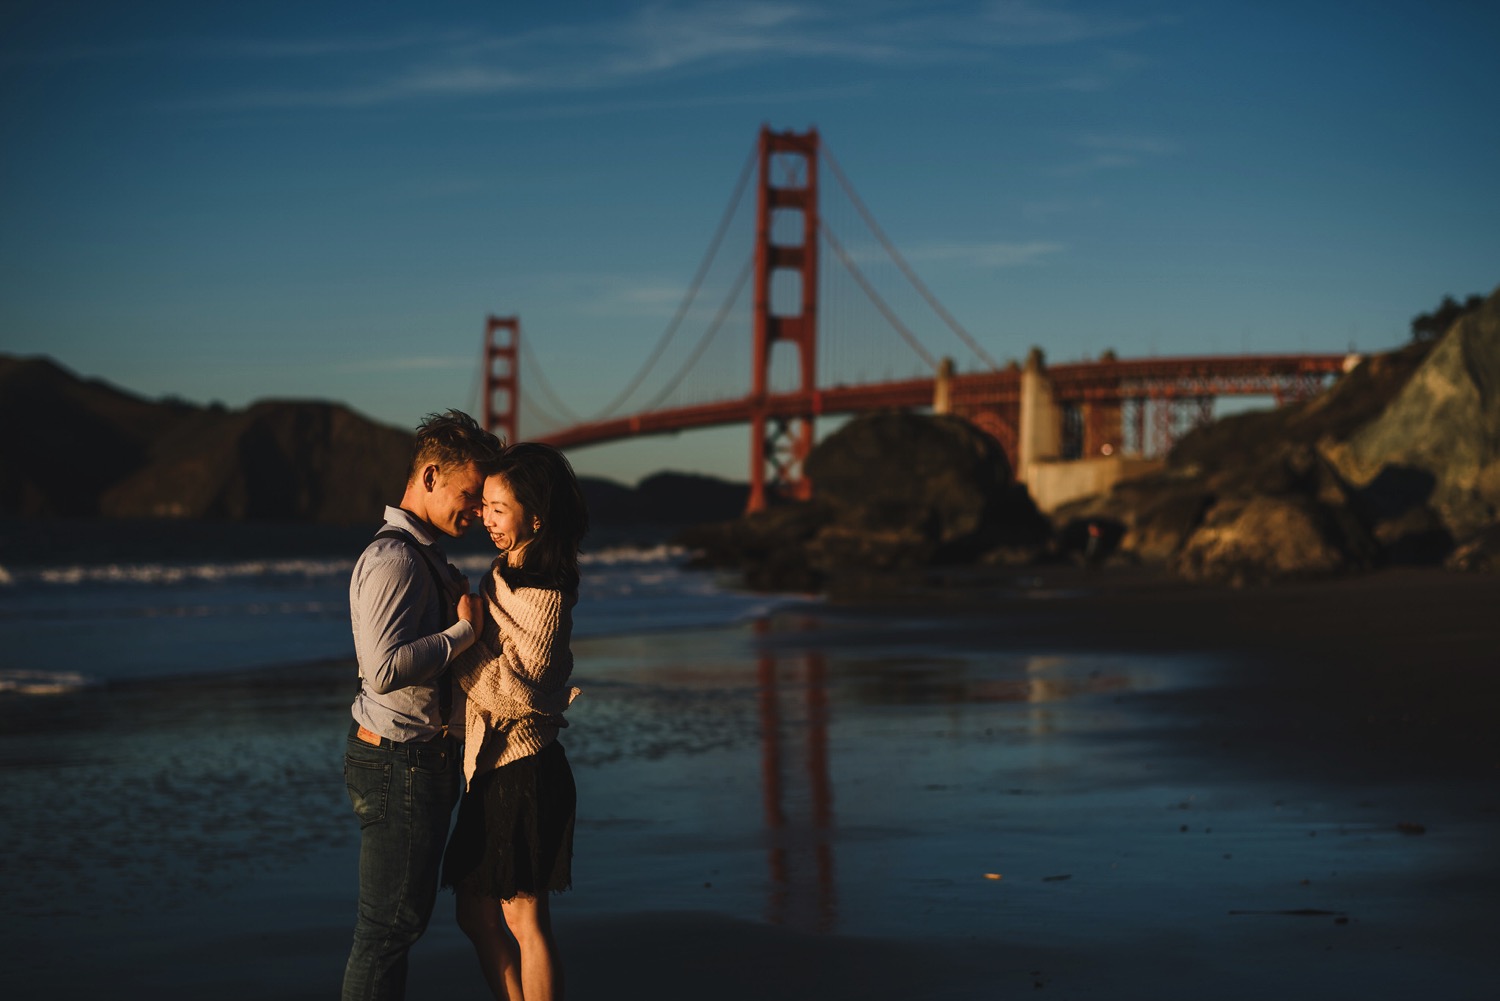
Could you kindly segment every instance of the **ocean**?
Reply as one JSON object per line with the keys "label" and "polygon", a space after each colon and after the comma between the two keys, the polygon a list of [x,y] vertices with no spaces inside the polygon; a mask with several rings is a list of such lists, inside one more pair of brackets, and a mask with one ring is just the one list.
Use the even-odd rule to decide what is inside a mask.
{"label": "ocean", "polygon": [[[353,658],[347,594],[350,574],[365,541],[379,528],[101,521],[0,524],[0,693],[42,696],[102,685],[247,671]],[[689,553],[644,534],[603,534],[586,547],[575,630],[579,638],[732,624],[762,616],[788,599],[737,592],[721,574],[687,568]],[[478,529],[444,547],[476,589],[495,553]]]}

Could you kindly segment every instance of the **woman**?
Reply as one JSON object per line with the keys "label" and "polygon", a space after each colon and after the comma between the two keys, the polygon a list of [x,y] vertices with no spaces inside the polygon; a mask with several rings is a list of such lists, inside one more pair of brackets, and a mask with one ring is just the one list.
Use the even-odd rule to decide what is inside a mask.
{"label": "woman", "polygon": [[562,972],[551,930],[548,894],[569,888],[576,787],[557,733],[567,723],[561,715],[579,691],[569,686],[571,615],[579,583],[578,546],[589,525],[586,504],[571,466],[559,450],[538,443],[519,443],[507,448],[483,487],[483,524],[500,552],[481,588],[486,615],[476,644],[453,664],[454,678],[467,695],[464,767],[467,785],[444,860],[442,883],[455,889],[457,922],[473,944],[494,997],[546,1001],[562,997]]}

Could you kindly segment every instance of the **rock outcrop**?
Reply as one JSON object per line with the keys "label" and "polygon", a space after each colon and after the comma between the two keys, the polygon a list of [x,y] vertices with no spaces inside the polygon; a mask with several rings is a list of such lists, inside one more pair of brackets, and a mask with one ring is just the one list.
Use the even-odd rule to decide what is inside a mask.
{"label": "rock outcrop", "polygon": [[1346,438],[1324,442],[1322,449],[1344,478],[1364,495],[1365,502],[1383,522],[1406,517],[1424,507],[1457,539],[1468,539],[1494,522],[1500,509],[1500,295],[1498,291],[1479,308],[1454,324],[1382,413]]}
{"label": "rock outcrop", "polygon": [[738,569],[749,586],[770,589],[812,590],[831,582],[847,585],[859,578],[931,565],[1031,559],[1046,548],[1051,527],[1013,477],[1004,454],[994,439],[960,418],[885,411],[854,419],[816,446],[804,465],[817,493],[815,501],[779,505],[757,515],[696,529],[679,538],[701,552],[704,564]]}
{"label": "rock outcrop", "polygon": [[1496,519],[1500,512],[1500,294],[1499,290],[1477,310],[1457,322],[1442,339],[1367,358],[1325,392],[1303,403],[1229,418],[1189,434],[1173,452],[1163,473],[1118,485],[1107,495],[1080,501],[1057,512],[1063,539],[1077,538],[1077,526],[1092,521],[1109,527],[1122,557],[1162,562],[1189,579],[1246,582],[1348,573],[1387,563],[1442,563],[1474,570],[1491,566]]}

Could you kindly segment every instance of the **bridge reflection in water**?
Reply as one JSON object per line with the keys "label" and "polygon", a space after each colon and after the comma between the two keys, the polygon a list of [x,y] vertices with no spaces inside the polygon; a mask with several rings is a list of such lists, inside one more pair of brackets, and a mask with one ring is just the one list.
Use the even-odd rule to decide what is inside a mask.
{"label": "bridge reflection in water", "polygon": [[[770,884],[767,920],[772,923],[825,932],[831,930],[837,917],[833,843],[833,795],[828,756],[829,700],[825,658],[820,651],[780,656],[763,646],[756,659],[762,746],[761,774]],[[757,635],[770,631],[770,621],[762,618],[754,624]]]}
{"label": "bridge reflection in water", "polygon": [[[931,633],[905,623],[851,637],[817,615],[779,615],[752,623],[766,873],[764,919],[803,933],[829,933],[868,917],[841,908],[863,909],[862,898],[901,894],[900,884],[924,878],[919,873],[894,871],[889,867],[927,858],[935,870],[951,869],[952,860],[934,859],[916,845],[934,835],[918,829],[935,824],[945,844],[977,836],[999,842],[1010,797],[984,792],[998,780],[1013,794],[1020,775],[1069,771],[1072,736],[1099,723],[1082,724],[1066,703],[1165,686],[1166,664],[1138,664],[1127,659],[941,649]],[[831,742],[836,710],[844,725],[838,745],[845,756],[838,774],[861,790],[845,806],[847,830],[838,830]],[[841,901],[837,848],[843,842],[853,851],[843,874],[847,892]],[[949,806],[934,813],[933,795],[941,795]],[[1085,711],[1096,722],[1109,714],[1096,708]],[[880,843],[918,839],[903,849]],[[966,746],[961,765],[947,755]]]}

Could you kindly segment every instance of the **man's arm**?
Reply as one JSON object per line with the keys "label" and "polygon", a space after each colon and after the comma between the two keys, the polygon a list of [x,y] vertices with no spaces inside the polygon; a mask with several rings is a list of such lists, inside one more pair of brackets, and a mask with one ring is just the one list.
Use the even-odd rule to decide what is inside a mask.
{"label": "man's arm", "polygon": [[420,628],[423,612],[434,598],[428,568],[417,563],[410,554],[398,551],[388,556],[364,562],[358,592],[360,630],[356,636],[358,658],[367,681],[377,694],[387,694],[401,688],[432,681],[455,656],[474,643],[473,603],[460,602],[460,620],[442,631],[423,635]]}

